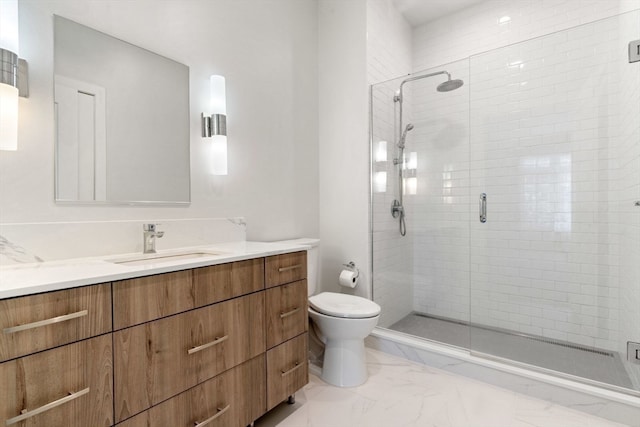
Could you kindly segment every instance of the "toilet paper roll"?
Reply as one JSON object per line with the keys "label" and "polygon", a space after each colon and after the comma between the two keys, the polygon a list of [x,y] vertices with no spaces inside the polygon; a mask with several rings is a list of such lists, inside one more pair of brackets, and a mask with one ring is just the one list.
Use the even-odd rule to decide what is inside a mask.
{"label": "toilet paper roll", "polygon": [[339,277],[339,283],[340,285],[345,287],[354,288],[357,284],[358,280],[358,276],[356,272],[349,270],[342,270]]}

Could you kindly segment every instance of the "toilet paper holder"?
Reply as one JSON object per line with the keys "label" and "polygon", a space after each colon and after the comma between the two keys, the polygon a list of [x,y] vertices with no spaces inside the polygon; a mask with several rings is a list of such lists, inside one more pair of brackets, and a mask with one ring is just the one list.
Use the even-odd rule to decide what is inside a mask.
{"label": "toilet paper holder", "polygon": [[359,276],[359,269],[358,269],[353,261],[348,262],[350,263],[344,264],[342,265],[345,267],[346,267],[357,274],[356,275],[354,278],[357,279]]}

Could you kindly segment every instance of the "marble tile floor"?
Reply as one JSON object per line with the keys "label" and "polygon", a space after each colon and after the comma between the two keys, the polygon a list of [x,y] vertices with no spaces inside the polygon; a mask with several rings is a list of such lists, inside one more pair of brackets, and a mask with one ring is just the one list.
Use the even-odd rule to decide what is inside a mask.
{"label": "marble tile floor", "polygon": [[434,426],[445,427],[610,427],[623,425],[542,400],[529,397],[465,377],[415,363],[367,347],[367,363],[370,376],[367,382],[361,386],[352,388],[341,388],[328,385],[314,375],[310,375],[310,383],[296,394],[296,404],[283,403],[255,423],[256,427],[426,427]]}
{"label": "marble tile floor", "polygon": [[492,355],[610,384],[621,387],[633,389],[633,385],[618,353],[604,351],[599,353],[551,343],[494,330],[467,325],[412,313],[389,327],[389,329],[464,348],[471,348],[475,351]]}

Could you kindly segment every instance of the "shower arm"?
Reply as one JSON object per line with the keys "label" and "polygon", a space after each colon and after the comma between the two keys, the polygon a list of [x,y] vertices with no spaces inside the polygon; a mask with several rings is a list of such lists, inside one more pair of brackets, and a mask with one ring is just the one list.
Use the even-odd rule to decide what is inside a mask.
{"label": "shower arm", "polygon": [[449,80],[451,79],[451,75],[446,71],[440,71],[432,73],[413,77],[411,77],[406,79],[401,82],[398,95],[394,97],[394,101],[399,102],[399,130],[398,139],[396,145],[399,150],[397,162],[399,169],[399,192],[398,197],[401,207],[403,207],[403,193],[402,182],[403,156],[404,148],[401,144],[403,129],[403,87],[405,83],[430,77],[446,74]]}
{"label": "shower arm", "polygon": [[433,73],[412,77],[406,79],[401,82],[399,89],[399,94],[394,97],[394,101],[399,102],[399,125],[398,144],[400,143],[400,139],[402,135],[403,129],[403,88],[404,84],[413,81],[435,76],[440,75],[446,74],[449,80],[451,79],[451,75],[446,71],[439,71]]}

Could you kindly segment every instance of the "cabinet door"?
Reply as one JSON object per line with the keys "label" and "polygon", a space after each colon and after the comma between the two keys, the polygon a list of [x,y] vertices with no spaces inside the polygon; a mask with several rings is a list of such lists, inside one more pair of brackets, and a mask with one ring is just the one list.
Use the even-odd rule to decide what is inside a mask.
{"label": "cabinet door", "polygon": [[257,293],[122,330],[114,333],[115,371],[116,420],[121,421],[160,402],[262,353],[265,351],[264,327],[264,293]]}
{"label": "cabinet door", "polygon": [[111,331],[111,291],[110,284],[103,284],[9,299],[0,300],[0,358],[0,362],[69,343]]}
{"label": "cabinet door", "polygon": [[109,334],[13,360],[0,364],[0,425],[63,427],[93,427],[108,426],[113,424],[112,338]]}
{"label": "cabinet door", "polygon": [[267,288],[300,280],[307,277],[307,254],[305,250],[300,252],[290,253],[267,257],[265,260],[265,277],[266,275],[265,285]]}
{"label": "cabinet door", "polygon": [[271,288],[265,291],[266,295],[266,319],[267,341],[267,348],[271,348],[308,330],[308,313],[307,306],[308,300],[306,279],[293,283]]}
{"label": "cabinet door", "polygon": [[266,384],[265,361],[265,355],[261,355],[236,367],[185,392],[131,418],[118,425],[122,427],[190,427],[204,423],[209,427],[243,427],[248,425],[266,412],[265,391]]}
{"label": "cabinet door", "polygon": [[267,352],[267,410],[272,409],[291,395],[308,383],[308,333],[303,334],[272,349]]}

